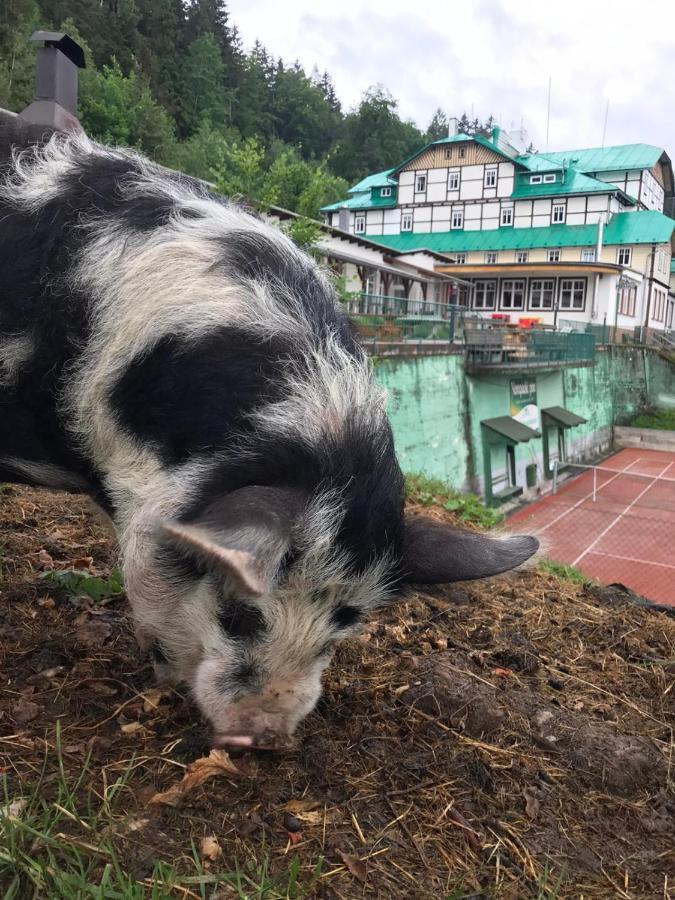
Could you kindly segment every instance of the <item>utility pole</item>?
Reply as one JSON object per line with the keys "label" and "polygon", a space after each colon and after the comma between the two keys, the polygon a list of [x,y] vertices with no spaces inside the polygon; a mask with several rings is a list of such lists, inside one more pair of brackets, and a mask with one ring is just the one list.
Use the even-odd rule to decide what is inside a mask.
{"label": "utility pole", "polygon": [[651,307],[651,303],[653,280],[655,264],[656,245],[652,243],[651,260],[648,293],[645,318],[643,327],[642,342],[646,344]]}

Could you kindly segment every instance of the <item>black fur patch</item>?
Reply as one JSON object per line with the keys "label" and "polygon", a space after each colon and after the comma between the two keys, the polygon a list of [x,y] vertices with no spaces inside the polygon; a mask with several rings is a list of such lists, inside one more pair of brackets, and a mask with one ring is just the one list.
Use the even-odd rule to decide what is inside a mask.
{"label": "black fur patch", "polygon": [[263,343],[235,328],[221,328],[196,341],[187,342],[179,336],[168,336],[161,339],[150,352],[133,360],[112,390],[110,401],[120,424],[135,437],[152,444],[168,465],[184,462],[192,455],[226,447],[236,431],[251,431],[246,416],[263,403],[278,397],[281,386],[281,373],[291,350],[285,342],[273,340]]}
{"label": "black fur patch", "polygon": [[239,600],[231,599],[223,599],[219,605],[218,618],[219,624],[230,637],[250,640],[260,637],[266,630],[266,624],[262,613],[258,608]]}
{"label": "black fur patch", "polygon": [[361,618],[361,610],[353,606],[344,605],[336,607],[332,612],[331,620],[339,629],[346,629],[357,623]]}

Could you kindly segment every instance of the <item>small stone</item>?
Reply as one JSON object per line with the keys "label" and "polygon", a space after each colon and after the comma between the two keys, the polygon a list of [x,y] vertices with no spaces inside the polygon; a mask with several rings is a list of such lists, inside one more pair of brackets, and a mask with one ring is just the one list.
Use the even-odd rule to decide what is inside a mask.
{"label": "small stone", "polygon": [[549,686],[559,691],[564,690],[565,684],[562,680],[552,677],[548,679]]}
{"label": "small stone", "polygon": [[285,812],[283,818],[283,823],[286,830],[292,833],[296,833],[302,830],[302,825],[298,818],[297,818],[289,812]]}

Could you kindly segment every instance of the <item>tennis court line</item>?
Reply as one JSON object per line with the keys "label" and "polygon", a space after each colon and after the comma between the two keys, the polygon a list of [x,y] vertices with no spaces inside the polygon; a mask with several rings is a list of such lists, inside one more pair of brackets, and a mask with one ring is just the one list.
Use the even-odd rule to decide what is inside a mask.
{"label": "tennis court line", "polygon": [[[535,529],[535,534],[540,534],[555,524],[567,515],[576,509],[587,500],[593,496],[594,492],[590,491],[587,495],[583,497],[572,506],[567,509],[554,518],[551,522],[539,529]],[[641,461],[642,457],[638,457],[624,469],[619,471],[596,489],[596,495],[604,487],[609,484],[621,475],[626,473],[634,465]],[[553,493],[548,496],[555,496]]]}
{"label": "tennis court line", "polygon": [[617,515],[614,519],[582,553],[573,561],[572,566],[576,566],[587,553],[592,552],[593,548],[632,508],[642,496],[647,493],[665,472],[675,463],[671,461],[659,475],[653,477],[651,481],[634,499],[621,513]]}
{"label": "tennis court line", "polygon": [[594,550],[592,551],[584,551],[593,553],[595,555],[604,556],[623,561],[637,563],[644,565],[661,567],[675,570],[675,565],[650,561],[636,558],[623,556],[599,550]]}

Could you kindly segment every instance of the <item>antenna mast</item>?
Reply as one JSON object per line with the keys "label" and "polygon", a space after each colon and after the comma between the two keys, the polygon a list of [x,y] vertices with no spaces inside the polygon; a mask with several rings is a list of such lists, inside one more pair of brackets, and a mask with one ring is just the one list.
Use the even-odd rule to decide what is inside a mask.
{"label": "antenna mast", "polygon": [[549,151],[549,143],[550,121],[551,99],[551,93],[552,79],[549,75],[548,90],[547,108],[546,125],[546,150]]}
{"label": "antenna mast", "polygon": [[605,144],[607,124],[608,120],[609,106],[609,98],[607,101],[605,114],[604,121],[602,136],[602,141],[601,145],[604,149]]}

